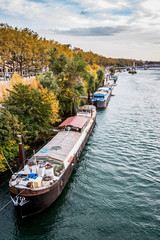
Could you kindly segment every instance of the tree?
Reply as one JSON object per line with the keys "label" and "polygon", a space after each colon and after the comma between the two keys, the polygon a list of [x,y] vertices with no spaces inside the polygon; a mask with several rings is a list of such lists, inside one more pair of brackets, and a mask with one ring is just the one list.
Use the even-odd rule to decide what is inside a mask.
{"label": "tree", "polygon": [[23,130],[23,124],[19,122],[18,117],[14,115],[13,115],[8,111],[2,108],[0,108],[0,172],[3,171],[7,170],[7,165],[4,156],[5,156],[7,160],[11,162],[11,164],[12,164],[11,160],[15,160],[14,159],[17,155],[19,150],[18,147],[18,142],[17,135],[23,133],[24,136],[25,132]]}
{"label": "tree", "polygon": [[97,87],[101,85],[103,85],[104,79],[104,71],[101,69],[97,69],[96,74],[97,72],[97,84],[98,86]]}
{"label": "tree", "polygon": [[49,68],[52,72],[53,71],[53,67],[56,59],[58,56],[58,51],[56,47],[52,47],[48,50],[47,55],[48,53],[49,63]]}
{"label": "tree", "polygon": [[87,63],[82,59],[84,58],[77,56],[79,55],[74,54],[70,61],[68,62],[67,69],[66,68],[68,77],[71,81],[75,81],[77,80],[81,77],[83,76],[83,75],[86,70]]}
{"label": "tree", "polygon": [[23,124],[25,132],[26,132],[25,136],[25,140],[29,143],[36,141],[40,139],[43,140],[47,138],[49,133],[49,128],[51,128],[51,125],[58,121],[59,121],[58,114],[59,109],[58,107],[58,103],[55,96],[52,92],[50,93],[46,90],[40,85],[32,87],[31,85],[25,85],[21,83],[13,85],[13,90],[9,90],[9,96],[5,100],[4,104],[4,108],[12,114],[18,117],[19,122]]}
{"label": "tree", "polygon": [[73,55],[73,57],[69,60],[67,62],[64,69],[65,69],[59,76],[58,82],[59,86],[58,98],[60,106],[60,109],[62,116],[66,115],[68,116],[72,114],[72,105],[74,104],[76,108],[80,103],[80,96],[83,95],[84,91],[83,77],[86,70],[86,62],[84,62],[82,58],[77,55]]}
{"label": "tree", "polygon": [[112,66],[109,70],[112,76],[113,74],[114,76],[115,70],[114,66],[113,68]]}
{"label": "tree", "polygon": [[14,28],[11,27],[5,24],[1,24],[0,27],[0,52],[1,60],[5,71],[5,66],[8,66],[7,65],[12,68],[13,72],[18,71],[22,76],[23,70],[27,73],[32,72],[32,73],[47,67],[48,63],[48,57],[47,52],[51,46],[52,45],[53,47],[53,41],[49,41],[44,38],[39,38],[38,34],[35,32],[27,28],[22,29]]}
{"label": "tree", "polygon": [[[49,52],[50,60],[50,65],[49,63],[50,68],[53,72],[53,74],[50,73],[50,77],[51,75],[57,78],[57,81],[58,89],[55,88],[57,88],[56,84],[52,88],[53,93],[57,90],[57,98],[59,102],[60,110],[60,115],[63,117],[70,116],[72,111],[72,104],[73,104],[77,107],[80,102],[80,96],[83,95],[84,91],[83,77],[86,70],[86,62],[83,61],[82,57],[79,56],[75,54],[74,53],[71,59],[67,59],[67,57],[62,52],[61,54],[57,56],[57,50],[52,48]],[[41,78],[40,80],[44,87],[45,85],[50,91],[52,83],[51,77],[50,79],[49,77],[47,82],[44,78],[42,82]]]}
{"label": "tree", "polygon": [[88,94],[88,104],[92,103],[91,102],[90,95],[92,91],[92,94],[95,90],[95,76],[88,71],[89,72],[86,72],[85,76],[84,80],[85,78],[87,92]]}
{"label": "tree", "polygon": [[45,76],[42,74],[36,77],[36,78],[44,88],[47,88],[49,92],[52,91],[53,91],[54,94],[57,95],[58,88],[57,79],[55,75],[54,75],[52,71],[48,71],[50,72],[47,72]]}
{"label": "tree", "polygon": [[63,53],[59,55],[52,64],[52,66],[50,63],[50,67],[54,74],[58,75],[57,76],[61,73],[66,71],[66,67],[68,62],[67,58]]}

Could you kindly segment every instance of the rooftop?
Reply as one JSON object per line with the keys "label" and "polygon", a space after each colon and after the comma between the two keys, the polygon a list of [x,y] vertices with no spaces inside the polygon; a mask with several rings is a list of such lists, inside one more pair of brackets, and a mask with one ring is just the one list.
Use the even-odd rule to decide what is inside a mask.
{"label": "rooftop", "polygon": [[64,122],[63,122],[58,126],[61,127],[69,125],[77,128],[81,128],[79,129],[83,128],[83,127],[88,120],[86,117],[78,116],[75,116],[67,118]]}

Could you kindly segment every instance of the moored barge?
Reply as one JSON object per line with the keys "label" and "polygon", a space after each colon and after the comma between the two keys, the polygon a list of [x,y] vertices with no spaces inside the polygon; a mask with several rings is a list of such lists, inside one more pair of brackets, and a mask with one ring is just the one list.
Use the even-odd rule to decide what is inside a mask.
{"label": "moored barge", "polygon": [[98,89],[93,95],[93,104],[98,108],[106,108],[107,105],[111,96],[112,90],[112,88],[110,87],[104,87],[106,86],[102,87],[98,88]]}
{"label": "moored barge", "polygon": [[96,118],[96,110],[95,106],[89,105],[84,106],[80,107],[76,116],[68,118],[62,123],[60,125],[61,131],[50,141],[27,161],[26,165],[17,173],[13,174],[9,182],[10,191],[12,200],[15,206],[19,211],[22,218],[36,214],[42,211],[51,205],[58,197],[61,193],[65,186],[87,141],[90,134],[94,126]]}

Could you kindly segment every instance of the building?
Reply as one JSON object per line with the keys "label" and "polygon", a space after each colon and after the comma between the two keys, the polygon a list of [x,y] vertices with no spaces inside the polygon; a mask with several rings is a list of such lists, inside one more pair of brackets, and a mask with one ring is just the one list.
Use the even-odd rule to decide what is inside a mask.
{"label": "building", "polygon": [[70,44],[62,44],[71,50],[73,50],[72,45]]}
{"label": "building", "polygon": [[76,53],[80,52],[83,52],[83,50],[79,48],[75,47],[74,46],[73,51],[75,51]]}

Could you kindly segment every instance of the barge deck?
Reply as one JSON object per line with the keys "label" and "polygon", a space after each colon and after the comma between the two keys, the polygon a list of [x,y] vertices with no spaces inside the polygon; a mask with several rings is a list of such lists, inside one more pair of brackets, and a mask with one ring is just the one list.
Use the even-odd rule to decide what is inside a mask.
{"label": "barge deck", "polygon": [[72,117],[67,119],[60,125],[61,131],[49,142],[41,149],[30,159],[27,162],[27,163],[22,170],[12,176],[9,183],[11,195],[12,200],[15,206],[19,211],[22,218],[38,213],[42,211],[53,203],[58,197],[61,193],[65,186],[87,141],[90,134],[94,126],[96,118],[96,110],[95,106],[89,105],[85,105],[79,109],[77,116]]}

